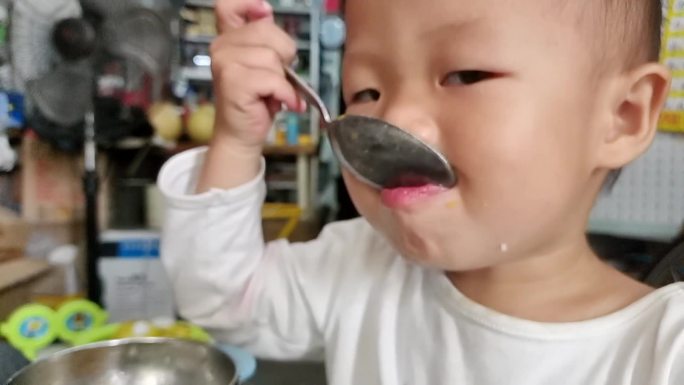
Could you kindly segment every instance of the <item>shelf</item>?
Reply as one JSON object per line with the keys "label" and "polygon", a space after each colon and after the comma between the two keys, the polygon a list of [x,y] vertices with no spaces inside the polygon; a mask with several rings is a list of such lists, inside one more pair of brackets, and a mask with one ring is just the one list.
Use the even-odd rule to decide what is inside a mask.
{"label": "shelf", "polygon": [[209,44],[217,37],[215,36],[185,36],[181,38],[184,42],[202,44]]}
{"label": "shelf", "polygon": [[185,0],[185,5],[189,6],[202,7],[209,8],[213,8],[215,4],[215,0]]}
{"label": "shelf", "polygon": [[264,149],[264,155],[311,155],[315,154],[317,149],[315,145],[310,144],[308,145],[285,145],[281,146],[275,145],[267,145]]}
{"label": "shelf", "polygon": [[[264,155],[314,155],[318,148],[312,144],[308,145],[298,145],[294,146],[290,145],[285,145],[281,146],[275,145],[267,145],[264,149]],[[207,144],[201,144],[190,142],[180,142],[174,147],[166,150],[171,154],[175,154],[194,148],[206,145]]]}
{"label": "shelf", "polygon": [[295,15],[299,15],[306,16],[311,15],[312,11],[311,7],[302,6],[288,7],[278,6],[274,6],[274,13],[278,14]]}
{"label": "shelf", "polygon": [[180,76],[185,79],[189,80],[206,81],[211,81],[212,77],[211,68],[209,67],[182,67],[181,70]]}
{"label": "shelf", "polygon": [[[277,6],[273,6],[274,10],[274,13],[279,14],[309,16],[312,12],[312,6],[296,6],[288,7],[275,5]],[[186,0],[185,3],[186,6],[213,8],[215,5],[215,0]]]}
{"label": "shelf", "polygon": [[267,188],[273,190],[287,190],[292,191],[297,190],[297,182],[293,180],[294,181],[289,181],[277,180],[269,181],[267,178],[266,182]]}
{"label": "shelf", "polygon": [[[205,44],[211,44],[216,37],[217,36],[185,36],[180,39],[186,43]],[[296,45],[298,50],[311,50],[311,43],[306,40],[297,40]]]}

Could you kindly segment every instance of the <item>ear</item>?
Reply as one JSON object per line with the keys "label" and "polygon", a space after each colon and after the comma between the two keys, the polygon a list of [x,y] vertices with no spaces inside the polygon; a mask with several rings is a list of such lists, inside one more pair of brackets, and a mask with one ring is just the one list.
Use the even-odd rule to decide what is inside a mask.
{"label": "ear", "polygon": [[657,63],[648,63],[629,73],[621,80],[622,86],[616,90],[613,117],[610,125],[604,133],[599,154],[601,166],[610,169],[617,169],[623,167],[643,154],[651,144],[657,131],[660,112],[669,92],[671,76],[667,68]]}

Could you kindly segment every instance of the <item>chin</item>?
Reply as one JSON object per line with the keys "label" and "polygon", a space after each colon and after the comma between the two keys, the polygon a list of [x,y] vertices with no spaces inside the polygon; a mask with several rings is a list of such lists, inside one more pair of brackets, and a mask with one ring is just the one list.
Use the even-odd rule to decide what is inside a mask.
{"label": "chin", "polygon": [[348,173],[342,172],[351,197],[359,213],[380,233],[388,240],[402,257],[419,265],[446,271],[466,271],[487,268],[510,258],[511,253],[501,251],[501,241],[492,236],[488,228],[470,220],[468,214],[461,204],[451,208],[449,201],[454,200],[449,196],[435,199],[425,204],[406,209],[394,209],[383,205],[380,192],[360,182]]}
{"label": "chin", "polygon": [[388,240],[401,256],[412,263],[431,268],[447,271],[464,271],[482,269],[497,263],[501,245],[486,241],[482,235],[460,223],[450,222],[448,217],[443,216],[444,210],[426,210],[422,212],[397,212],[382,206],[382,210],[360,210],[372,226]]}

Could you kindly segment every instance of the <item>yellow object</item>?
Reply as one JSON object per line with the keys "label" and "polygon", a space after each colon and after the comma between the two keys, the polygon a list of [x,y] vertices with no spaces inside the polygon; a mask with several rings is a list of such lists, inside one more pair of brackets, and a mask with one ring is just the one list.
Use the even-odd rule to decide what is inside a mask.
{"label": "yellow object", "polygon": [[198,341],[205,342],[211,342],[212,340],[211,336],[207,332],[200,328],[194,325],[184,322],[176,322],[171,326],[162,330],[162,335],[168,338],[185,339]]}
{"label": "yellow object", "polygon": [[285,225],[278,234],[278,238],[288,238],[294,231],[298,225],[302,210],[297,205],[291,204],[267,203],[263,205],[262,212],[262,219],[266,220],[283,219],[287,220]]}
{"label": "yellow object", "polygon": [[313,144],[313,139],[311,135],[307,134],[303,134],[299,136],[299,144],[303,146],[305,146]]}
{"label": "yellow object", "polygon": [[143,320],[139,321],[131,321],[113,324],[108,324],[91,330],[87,333],[81,334],[76,341],[76,345],[82,345],[100,341],[142,337],[158,337],[193,340],[203,342],[212,342],[211,336],[201,328],[195,325],[181,321],[164,320],[148,321]]}
{"label": "yellow object", "polygon": [[148,321],[133,321],[120,324],[118,330],[109,338],[114,339],[118,339],[136,337],[160,337],[195,340],[205,342],[211,341],[211,337],[202,329],[194,325],[182,321],[174,322]]}
{"label": "yellow object", "polygon": [[163,335],[161,328],[157,327],[154,323],[147,321],[136,321],[132,322],[128,322],[122,323],[119,329],[112,337],[112,339],[118,339],[136,337],[162,337]]}
{"label": "yellow object", "polygon": [[149,121],[155,132],[162,139],[169,141],[176,141],[181,136],[183,129],[183,124],[180,111],[178,107],[172,103],[168,102],[160,102],[152,105],[149,109],[147,114]]}
{"label": "yellow object", "polygon": [[275,139],[274,144],[277,146],[282,146],[286,145],[287,141],[286,131],[283,130],[279,128],[276,131]]}
{"label": "yellow object", "polygon": [[193,141],[199,143],[205,143],[209,142],[213,134],[214,121],[215,117],[215,107],[209,103],[203,103],[196,110],[192,112],[188,121],[188,134]]}
{"label": "yellow object", "polygon": [[667,15],[664,20],[663,37],[663,41],[661,53],[661,61],[671,69],[673,77],[671,90],[663,111],[660,118],[659,128],[663,131],[684,133],[684,29],[681,28],[681,22],[684,17],[684,12],[680,10],[681,6],[678,1],[669,1]]}

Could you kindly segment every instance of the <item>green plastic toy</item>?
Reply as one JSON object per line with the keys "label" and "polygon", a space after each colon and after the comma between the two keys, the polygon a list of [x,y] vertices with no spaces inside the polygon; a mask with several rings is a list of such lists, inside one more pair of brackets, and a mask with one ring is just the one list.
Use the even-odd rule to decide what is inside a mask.
{"label": "green plastic toy", "polygon": [[38,352],[54,342],[57,338],[58,333],[57,328],[56,313],[50,308],[46,306],[38,304],[30,304],[21,307],[14,312],[6,323],[0,327],[0,332],[10,343],[13,346],[22,352],[27,359],[32,360],[36,359]]}
{"label": "green plastic toy", "polygon": [[101,328],[106,324],[108,317],[108,313],[95,303],[87,300],[75,300],[68,302],[61,306],[57,312],[58,329],[58,335],[61,340],[75,346],[80,337],[87,334],[93,330]]}
{"label": "green plastic toy", "polygon": [[109,314],[95,303],[87,300],[74,300],[65,303],[56,311],[47,306],[39,304],[25,305],[14,311],[7,322],[0,326],[0,335],[4,336],[13,346],[22,352],[27,359],[34,361],[40,352],[59,339],[72,346],[77,346],[105,340],[135,337],[164,337],[195,340],[208,343],[213,341],[211,336],[201,328],[186,322],[169,320],[135,321],[107,324]]}

